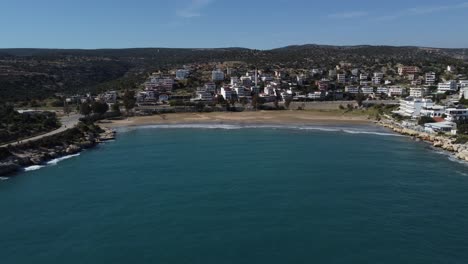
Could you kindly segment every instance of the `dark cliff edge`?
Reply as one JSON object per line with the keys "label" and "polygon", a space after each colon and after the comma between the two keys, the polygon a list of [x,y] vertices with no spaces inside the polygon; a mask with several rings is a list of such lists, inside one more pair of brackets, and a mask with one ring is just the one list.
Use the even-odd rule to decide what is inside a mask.
{"label": "dark cliff edge", "polygon": [[4,148],[0,148],[0,176],[7,177],[11,177],[22,171],[26,167],[36,165],[44,165],[50,160],[69,155],[77,154],[83,150],[91,148],[102,142],[115,138],[115,131],[104,129],[96,125],[80,123],[76,127],[63,132],[59,134],[48,137],[35,141],[15,146],[11,146]]}

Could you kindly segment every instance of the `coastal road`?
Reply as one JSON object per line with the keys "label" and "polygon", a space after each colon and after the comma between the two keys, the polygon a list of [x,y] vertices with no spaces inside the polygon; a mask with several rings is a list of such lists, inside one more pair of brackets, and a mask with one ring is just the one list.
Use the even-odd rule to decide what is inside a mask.
{"label": "coastal road", "polygon": [[[66,131],[68,129],[75,127],[79,122],[79,120],[82,116],[78,114],[69,114],[71,115],[61,117],[60,120],[62,126],[59,128],[50,132],[33,137],[21,140],[21,144],[24,143],[34,141],[50,136]],[[3,145],[1,145],[0,148],[5,147],[9,145],[14,146],[20,144],[17,142]]]}

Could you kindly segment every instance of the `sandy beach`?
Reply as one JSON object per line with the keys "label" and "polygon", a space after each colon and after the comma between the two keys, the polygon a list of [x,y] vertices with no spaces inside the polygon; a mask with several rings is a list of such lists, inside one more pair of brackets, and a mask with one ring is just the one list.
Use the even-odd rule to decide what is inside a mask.
{"label": "sandy beach", "polygon": [[338,111],[260,111],[256,112],[224,112],[202,113],[176,113],[159,115],[132,117],[122,120],[105,121],[99,124],[105,127],[114,128],[132,126],[137,126],[159,124],[302,124],[307,125],[313,124],[336,125],[347,125],[371,124],[372,120],[368,119],[368,115],[362,115],[344,114]]}

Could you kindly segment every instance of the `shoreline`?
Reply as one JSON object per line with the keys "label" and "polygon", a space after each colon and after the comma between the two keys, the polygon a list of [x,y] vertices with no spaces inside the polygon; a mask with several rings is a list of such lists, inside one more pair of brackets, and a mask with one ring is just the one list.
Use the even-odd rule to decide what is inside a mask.
{"label": "shoreline", "polygon": [[134,127],[152,125],[192,125],[196,124],[217,125],[365,125],[374,124],[374,121],[363,115],[348,115],[338,112],[320,111],[260,111],[256,112],[224,112],[202,113],[176,113],[146,116],[131,117],[123,120],[110,120],[98,123],[99,126],[111,129],[126,127]]}
{"label": "shoreline", "polygon": [[396,133],[413,138],[416,141],[422,141],[428,144],[436,150],[440,150],[445,151],[452,154],[452,156],[460,161],[468,162],[468,143],[456,143],[454,138],[450,138],[446,136],[426,133],[403,127],[395,121],[387,119],[385,119],[376,123],[383,127],[390,129]]}
{"label": "shoreline", "polygon": [[115,133],[114,129],[104,128],[99,132],[93,132],[89,131],[85,132],[78,130],[79,136],[78,134],[71,138],[66,138],[67,130],[59,134],[44,138],[44,142],[32,143],[28,143],[8,148],[2,148],[2,150],[8,152],[8,156],[0,161],[0,175],[4,178],[14,177],[18,173],[26,171],[25,168],[42,167],[56,163],[60,161],[79,154],[84,150],[93,148],[100,144],[110,140],[115,139]]}

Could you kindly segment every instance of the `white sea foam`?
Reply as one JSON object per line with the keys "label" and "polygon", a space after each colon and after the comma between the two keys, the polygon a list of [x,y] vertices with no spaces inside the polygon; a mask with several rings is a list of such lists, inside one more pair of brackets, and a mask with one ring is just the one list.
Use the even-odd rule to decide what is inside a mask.
{"label": "white sea foam", "polygon": [[61,161],[75,157],[79,156],[81,154],[79,153],[77,154],[65,156],[58,158],[52,160],[46,163],[48,165],[55,165]]}
{"label": "white sea foam", "polygon": [[396,133],[390,133],[386,132],[374,131],[368,129],[364,129],[345,127],[321,126],[299,125],[282,125],[242,124],[165,124],[161,125],[147,125],[135,127],[130,127],[120,128],[118,132],[127,132],[132,131],[138,129],[185,129],[189,128],[196,129],[215,129],[228,130],[251,129],[263,128],[266,129],[305,130],[305,131],[312,130],[310,131],[333,132],[341,132],[351,134],[364,134],[380,136],[384,136],[403,137],[403,136]]}
{"label": "white sea foam", "polygon": [[351,134],[368,134],[372,135],[387,136],[404,137],[403,135],[392,133],[378,132],[370,131],[354,130],[350,130],[345,129],[343,132]]}
{"label": "white sea foam", "polygon": [[10,179],[7,177],[0,177],[0,181],[4,181]]}
{"label": "white sea foam", "polygon": [[61,161],[75,157],[79,156],[81,154],[79,153],[77,154],[65,156],[48,161],[45,165],[35,165],[27,167],[23,169],[25,172],[38,170],[47,166],[52,166],[56,165]]}
{"label": "white sea foam", "polygon": [[33,171],[38,170],[44,167],[43,165],[35,165],[31,166],[24,168],[24,171]]}

